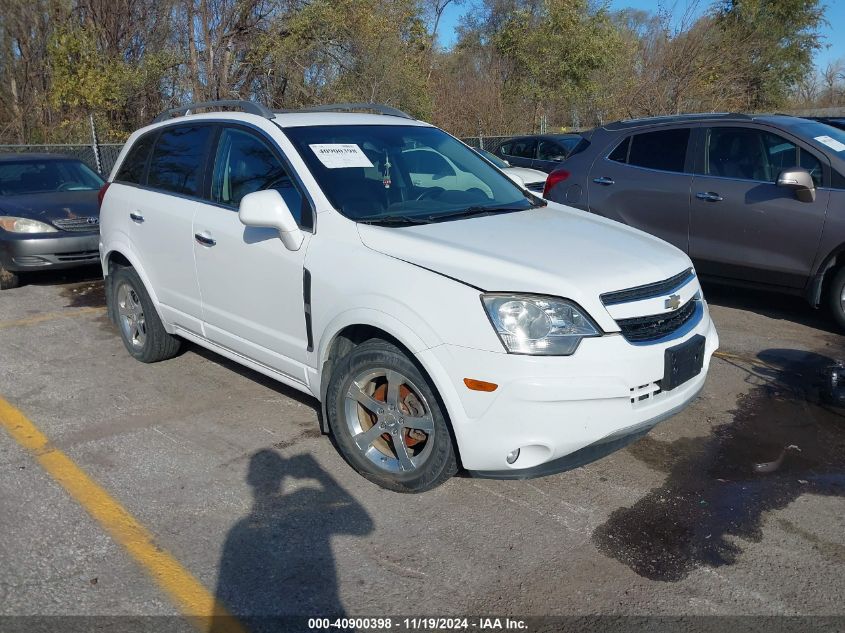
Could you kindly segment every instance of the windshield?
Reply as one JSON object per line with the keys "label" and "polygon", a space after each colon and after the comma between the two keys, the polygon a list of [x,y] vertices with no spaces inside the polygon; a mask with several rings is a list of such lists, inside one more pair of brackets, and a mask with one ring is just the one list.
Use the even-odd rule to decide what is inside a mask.
{"label": "windshield", "polygon": [[510,167],[509,163],[508,163],[494,154],[486,150],[480,149],[476,149],[476,151],[489,161],[499,168],[502,169]]}
{"label": "windshield", "polygon": [[845,159],[845,131],[823,123],[814,121],[807,120],[796,124],[787,129],[790,129],[803,138],[810,138],[832,150],[834,154]]}
{"label": "windshield", "polygon": [[22,161],[0,162],[0,195],[9,196],[67,191],[87,191],[100,189],[104,181],[95,172],[79,161],[71,160],[20,160]]}
{"label": "windshield", "polygon": [[464,215],[525,210],[543,203],[522,190],[468,147],[437,128],[419,126],[372,125],[348,125],[284,128],[333,206],[346,217],[358,221],[409,223],[459,218]]}

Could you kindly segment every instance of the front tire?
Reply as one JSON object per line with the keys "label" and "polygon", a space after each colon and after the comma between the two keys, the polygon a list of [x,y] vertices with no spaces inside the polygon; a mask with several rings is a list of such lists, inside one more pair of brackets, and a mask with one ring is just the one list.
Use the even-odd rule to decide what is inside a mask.
{"label": "front tire", "polygon": [[841,329],[845,330],[845,265],[837,271],[832,280],[828,292],[829,306],[834,317]]}
{"label": "front tire", "polygon": [[418,493],[434,488],[453,476],[457,471],[457,460],[449,427],[435,391],[415,363],[401,350],[389,342],[373,339],[358,346],[342,359],[331,375],[326,396],[326,407],[329,425],[339,450],[348,463],[364,477],[384,488],[403,493]]}
{"label": "front tire", "polygon": [[139,276],[133,268],[121,267],[116,270],[111,285],[111,314],[115,315],[122,340],[128,352],[139,361],[146,363],[154,363],[174,357],[181,347],[181,340],[167,333]]}

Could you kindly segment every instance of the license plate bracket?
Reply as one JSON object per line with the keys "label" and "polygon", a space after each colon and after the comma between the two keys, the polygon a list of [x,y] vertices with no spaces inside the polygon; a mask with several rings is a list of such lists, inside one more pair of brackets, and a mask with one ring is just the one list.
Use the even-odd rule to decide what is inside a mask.
{"label": "license plate bracket", "polygon": [[706,338],[701,335],[697,335],[682,344],[666,349],[664,353],[664,375],[660,385],[662,391],[670,391],[696,376],[702,371],[705,351]]}

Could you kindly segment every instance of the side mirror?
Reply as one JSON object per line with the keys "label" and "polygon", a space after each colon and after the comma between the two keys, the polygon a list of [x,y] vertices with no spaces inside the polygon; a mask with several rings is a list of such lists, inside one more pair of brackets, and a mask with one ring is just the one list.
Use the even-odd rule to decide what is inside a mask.
{"label": "side mirror", "polygon": [[278,230],[280,238],[287,249],[293,251],[298,250],[304,241],[304,236],[282,196],[275,190],[264,190],[245,195],[241,200],[238,213],[240,221],[247,226],[271,228]]}
{"label": "side mirror", "polygon": [[793,190],[795,198],[802,202],[814,202],[816,197],[816,189],[812,177],[808,171],[802,168],[796,167],[792,167],[781,172],[777,180],[777,186]]}

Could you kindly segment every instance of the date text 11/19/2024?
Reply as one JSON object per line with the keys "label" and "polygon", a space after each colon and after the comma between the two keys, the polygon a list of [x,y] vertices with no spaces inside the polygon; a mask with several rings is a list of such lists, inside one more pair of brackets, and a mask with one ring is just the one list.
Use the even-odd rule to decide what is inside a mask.
{"label": "date text 11/19/2024", "polygon": [[451,618],[445,617],[410,617],[392,618],[388,617],[358,618],[308,618],[308,628],[312,630],[351,630],[388,631],[394,630],[403,631],[426,630],[430,631],[455,630],[500,631],[505,630],[526,631],[528,627],[526,622],[520,619],[489,617],[468,618],[464,617]]}

